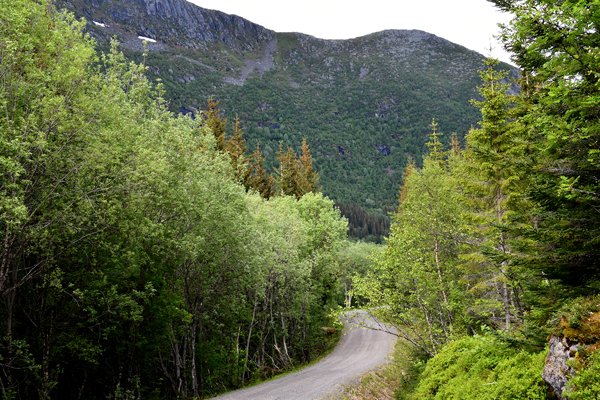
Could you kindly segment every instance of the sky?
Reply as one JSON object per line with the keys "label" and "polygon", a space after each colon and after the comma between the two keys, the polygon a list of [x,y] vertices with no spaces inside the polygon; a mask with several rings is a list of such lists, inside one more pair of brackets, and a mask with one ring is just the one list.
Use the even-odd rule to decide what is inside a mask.
{"label": "sky", "polygon": [[324,39],[349,39],[388,29],[417,29],[429,32],[478,52],[486,56],[492,56],[510,63],[510,57],[495,38],[499,31],[497,24],[507,22],[510,18],[509,14],[502,13],[486,0],[301,0],[289,1],[283,0],[187,0],[202,7],[240,16],[277,32],[300,32]]}

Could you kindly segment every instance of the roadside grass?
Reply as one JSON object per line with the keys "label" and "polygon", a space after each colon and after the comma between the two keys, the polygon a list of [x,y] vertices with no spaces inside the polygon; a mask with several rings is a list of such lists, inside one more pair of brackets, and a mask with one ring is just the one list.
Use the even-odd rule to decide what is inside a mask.
{"label": "roadside grass", "polygon": [[309,362],[298,364],[282,372],[276,374],[270,377],[264,378],[257,377],[250,381],[249,381],[243,386],[236,389],[231,389],[223,392],[210,394],[206,397],[201,397],[204,399],[208,399],[222,395],[232,390],[237,390],[249,388],[263,383],[272,381],[297,372],[318,363],[319,362],[333,352],[340,340],[343,334],[342,329],[337,329],[333,332],[329,332],[325,333],[323,348],[322,352],[316,357]]}
{"label": "roadside grass", "polygon": [[343,332],[339,329],[334,332],[336,333],[327,334],[325,338],[324,349],[319,355],[308,362],[295,365],[291,368],[267,378],[258,378],[239,389],[256,386],[256,385],[275,380],[294,373],[298,372],[319,362],[330,354],[334,350],[342,336]]}
{"label": "roadside grass", "polygon": [[390,362],[378,369],[363,375],[358,383],[351,385],[345,387],[342,393],[337,396],[331,398],[330,400],[402,400],[409,399],[418,382],[418,378],[425,364],[415,352],[413,347],[402,339],[398,339],[392,356]]}

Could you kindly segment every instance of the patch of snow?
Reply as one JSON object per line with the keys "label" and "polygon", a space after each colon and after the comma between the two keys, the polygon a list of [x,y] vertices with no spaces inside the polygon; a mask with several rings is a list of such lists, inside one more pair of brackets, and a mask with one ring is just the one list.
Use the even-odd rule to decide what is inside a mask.
{"label": "patch of snow", "polygon": [[109,25],[96,21],[93,21],[93,23],[97,26],[104,28],[105,28]]}
{"label": "patch of snow", "polygon": [[154,43],[158,42],[154,39],[153,39],[146,37],[142,36],[138,36],[138,39],[146,41],[153,43]]}

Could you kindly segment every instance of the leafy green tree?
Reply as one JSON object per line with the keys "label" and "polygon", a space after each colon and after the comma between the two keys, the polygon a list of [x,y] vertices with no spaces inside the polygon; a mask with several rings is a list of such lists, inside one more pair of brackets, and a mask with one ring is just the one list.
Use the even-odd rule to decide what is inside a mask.
{"label": "leafy green tree", "polygon": [[[114,334],[132,338],[139,331],[144,307],[155,292],[150,281],[136,281],[134,277],[141,258],[117,251],[122,224],[117,215],[126,214],[127,193],[131,193],[132,160],[138,154],[136,137],[140,129],[125,119],[136,121],[151,109],[166,112],[149,94],[149,84],[143,77],[144,67],[124,64],[124,58],[112,53],[101,60],[108,68],[101,74],[91,65],[96,61],[91,41],[80,33],[84,23],[77,22],[69,15],[55,12],[50,5],[20,1],[1,5],[5,11],[3,24],[2,47],[10,50],[1,64],[10,70],[2,95],[5,108],[1,122],[3,143],[17,143],[16,138],[26,138],[21,142],[27,149],[11,160],[21,166],[2,185],[20,204],[26,218],[17,221],[12,217],[4,219],[1,224],[4,232],[3,267],[9,279],[3,289],[2,327],[6,334],[7,350],[11,354],[14,343],[27,344],[36,365],[29,368],[3,367],[2,385],[7,396],[48,398],[52,392],[67,394],[70,389],[58,383],[68,377],[99,370],[103,353]],[[106,379],[108,391],[117,381],[118,370],[98,375]],[[125,354],[117,350],[103,358],[107,362]],[[71,390],[85,392],[85,384],[78,380]],[[141,372],[131,370],[126,379]]]}
{"label": "leafy green tree", "polygon": [[253,300],[252,322],[246,333],[244,369],[251,364],[262,374],[268,376],[297,362],[311,360],[320,344],[314,338],[319,337],[323,324],[329,324],[328,309],[335,302],[341,270],[337,260],[337,253],[345,237],[347,225],[333,206],[333,202],[319,194],[307,194],[299,200],[292,196],[279,196],[266,200],[254,195],[247,197],[254,217],[256,229],[254,244],[259,250],[264,278],[256,289]]}
{"label": "leafy green tree", "polygon": [[257,224],[257,241],[263,250],[265,279],[259,293],[260,301],[255,319],[258,326],[256,332],[258,342],[254,347],[258,353],[253,356],[253,361],[263,373],[269,375],[268,370],[275,371],[292,365],[299,355],[295,352],[291,353],[289,345],[299,339],[300,330],[310,314],[305,312],[315,297],[310,287],[310,265],[305,262],[300,251],[307,239],[307,228],[295,207],[295,198],[287,196],[279,196],[267,201],[255,199],[252,207]]}
{"label": "leafy green tree", "polygon": [[[52,256],[50,251],[38,257],[26,256],[28,247],[31,243],[50,246],[45,235],[48,225],[61,224],[45,210],[48,200],[56,196],[64,179],[69,177],[69,170],[78,164],[66,165],[71,152],[80,145],[80,137],[59,134],[60,130],[69,125],[74,115],[72,108],[78,106],[79,98],[85,93],[79,83],[86,79],[86,67],[93,59],[94,54],[89,41],[80,39],[79,34],[82,24],[74,21],[72,17],[61,14],[54,18],[43,10],[43,6],[32,2],[19,1],[0,4],[5,11],[0,18],[0,32],[2,52],[0,71],[3,77],[0,93],[0,177],[0,228],[3,240],[0,268],[0,295],[4,304],[5,318],[2,322],[2,334],[11,337],[13,329],[12,321],[15,302],[19,287],[42,272],[47,267]],[[54,30],[35,30],[30,28],[29,23],[40,23],[55,26]]]}
{"label": "leafy green tree", "polygon": [[[372,271],[364,277],[357,277],[354,284],[357,295],[367,298],[374,314],[394,325],[399,335],[428,355],[435,355],[442,345],[458,334],[464,333],[469,324],[466,308],[467,300],[466,296],[467,288],[464,283],[458,259],[462,225],[465,211],[456,187],[456,181],[449,175],[444,162],[433,157],[427,157],[421,171],[409,166],[401,194],[402,201],[393,217],[391,232],[384,251],[375,261]],[[436,130],[431,139],[432,145],[437,139]]]}
{"label": "leafy green tree", "polygon": [[315,290],[319,290],[319,301],[313,305],[319,309],[336,306],[337,292],[341,271],[337,255],[342,244],[347,235],[347,222],[335,207],[333,201],[329,199],[320,193],[307,193],[298,201],[297,206],[301,217],[308,223],[308,239],[306,245],[303,249],[306,257],[312,265],[312,278],[315,285]]}

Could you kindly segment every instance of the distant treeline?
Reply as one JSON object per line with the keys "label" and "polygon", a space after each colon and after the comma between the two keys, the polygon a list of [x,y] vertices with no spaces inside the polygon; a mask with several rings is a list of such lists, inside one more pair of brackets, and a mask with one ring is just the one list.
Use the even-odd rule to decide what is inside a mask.
{"label": "distant treeline", "polygon": [[389,235],[390,223],[390,217],[367,211],[359,205],[354,203],[350,204],[338,203],[336,205],[344,217],[348,219],[349,230],[348,233],[350,237],[372,242],[381,243],[384,237]]}

